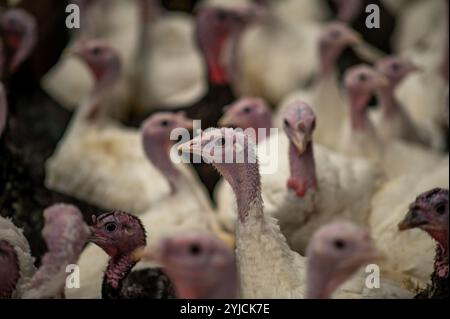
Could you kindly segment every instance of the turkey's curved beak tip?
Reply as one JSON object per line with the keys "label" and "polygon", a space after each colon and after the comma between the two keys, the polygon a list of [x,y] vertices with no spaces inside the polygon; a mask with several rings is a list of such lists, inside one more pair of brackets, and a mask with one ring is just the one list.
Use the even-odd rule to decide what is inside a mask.
{"label": "turkey's curved beak tip", "polygon": [[403,231],[421,226],[427,224],[427,221],[421,218],[416,214],[413,214],[410,210],[405,217],[398,225],[398,229],[399,231]]}
{"label": "turkey's curved beak tip", "polygon": [[221,127],[228,127],[232,125],[232,123],[230,117],[226,115],[225,115],[221,117],[218,122],[218,126]]}

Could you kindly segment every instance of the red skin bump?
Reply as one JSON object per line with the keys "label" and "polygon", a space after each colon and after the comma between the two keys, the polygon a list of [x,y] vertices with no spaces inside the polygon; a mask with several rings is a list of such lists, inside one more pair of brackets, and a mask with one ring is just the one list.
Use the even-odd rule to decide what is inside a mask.
{"label": "red skin bump", "polygon": [[299,181],[293,178],[289,178],[287,183],[287,187],[292,190],[295,191],[296,196],[301,198],[305,196],[307,189],[308,188],[304,185],[298,182]]}

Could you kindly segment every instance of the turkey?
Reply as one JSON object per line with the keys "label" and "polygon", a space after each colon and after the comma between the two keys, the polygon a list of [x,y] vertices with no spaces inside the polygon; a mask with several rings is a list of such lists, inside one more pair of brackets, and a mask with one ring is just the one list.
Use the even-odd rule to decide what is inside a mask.
{"label": "turkey", "polygon": [[196,233],[186,233],[168,237],[161,240],[156,249],[146,249],[136,254],[141,255],[144,260],[156,261],[162,265],[165,272],[172,281],[175,287],[177,298],[184,299],[234,299],[239,297],[239,282],[234,252],[222,242],[212,237]]}
{"label": "turkey", "polygon": [[[105,251],[110,257],[104,276],[102,286],[102,299],[165,299],[174,297],[174,289],[168,277],[164,274],[160,268],[148,268],[144,270],[136,271],[131,271],[138,261],[134,254],[137,249],[146,245],[146,232],[140,220],[136,217],[121,211],[112,211],[93,218],[92,234],[89,240]],[[80,268],[82,272],[85,269]]]}
{"label": "turkey", "polygon": [[[284,5],[265,1],[256,1],[250,6],[258,11],[256,19],[243,31],[239,30],[242,34],[239,38],[239,47],[236,52],[241,77],[239,81],[240,95],[258,96],[262,97],[272,105],[278,105],[285,96],[299,88],[308,86],[320,67],[317,41],[323,28],[323,24],[316,21],[296,20],[284,19],[284,13],[277,8]],[[352,46],[358,54],[372,61],[376,55],[363,42]]]}
{"label": "turkey", "polygon": [[[140,172],[145,183],[161,188],[166,185],[164,194],[159,201],[155,202],[145,211],[138,215],[148,235],[148,246],[156,245],[161,238],[184,231],[200,231],[213,234],[227,242],[233,246],[233,237],[223,231],[212,208],[206,192],[193,173],[182,165],[182,159],[175,157],[178,155],[172,153],[172,146],[174,142],[169,139],[172,131],[179,126],[180,121],[178,117],[164,113],[157,113],[144,122],[142,129],[142,139],[143,151],[158,169],[160,174],[144,175]],[[107,257],[96,245],[88,245],[81,256],[79,263],[80,267],[84,269],[80,276],[81,288],[74,291],[70,290],[66,291],[69,298],[100,298],[101,274],[107,263]],[[156,184],[152,184],[152,179],[156,183],[158,177],[165,180]],[[136,193],[142,193],[142,190],[136,189]],[[181,137],[185,138],[180,130]],[[177,161],[181,165],[176,165]],[[139,264],[137,269],[142,266]]]}
{"label": "turkey", "polygon": [[433,269],[432,260],[433,262],[434,243],[426,234],[417,230],[399,233],[397,226],[404,217],[408,206],[413,202],[417,195],[436,187],[449,188],[449,183],[448,179],[449,169],[448,157],[438,165],[425,174],[414,172],[397,178],[384,185],[374,196],[372,200],[372,210],[370,218],[370,225],[371,233],[379,250],[387,257],[379,262],[380,268],[385,275],[403,283],[410,290],[424,289],[429,283],[429,277]]}
{"label": "turkey", "polygon": [[31,255],[28,243],[21,230],[8,220],[0,217],[0,256],[1,269],[11,276],[0,276],[0,298],[22,298],[26,299],[45,298],[59,298],[64,297],[63,292],[66,281],[66,266],[76,263],[89,235],[89,231],[80,212],[75,206],[63,204],[56,204],[44,210],[45,226],[41,232],[47,244],[48,252],[43,256],[41,265],[37,271],[34,266],[34,259]]}
{"label": "turkey", "polygon": [[140,8],[140,21],[138,45],[130,76],[130,82],[134,100],[134,110],[141,113],[155,107],[160,107],[166,109],[193,102],[203,94],[206,89],[206,82],[204,78],[204,67],[200,52],[195,43],[195,19],[184,13],[166,12],[158,5],[159,0],[137,0]]}
{"label": "turkey", "polygon": [[378,89],[378,97],[380,101],[380,108],[371,112],[370,116],[377,130],[377,134],[385,141],[389,141],[393,139],[399,139],[415,143],[422,143],[423,141],[420,135],[420,130],[413,122],[408,113],[403,107],[395,95],[395,91],[397,87],[402,81],[406,77],[411,73],[420,69],[411,60],[395,56],[391,56],[377,62],[376,70],[381,73],[389,80],[389,84]]}
{"label": "turkey", "polygon": [[[285,135],[272,135],[270,139],[258,144],[258,157],[268,161],[277,168],[275,172],[262,173],[262,196],[266,205],[266,213],[278,219],[281,230],[286,237],[292,249],[304,254],[309,240],[312,234],[319,226],[336,218],[345,218],[361,225],[367,225],[370,208],[370,200],[382,179],[382,174],[377,168],[366,161],[349,158],[338,154],[314,143],[315,115],[311,108],[304,102],[297,100],[287,105],[284,115],[284,127]],[[235,199],[229,186],[223,186],[217,193],[219,212],[223,219],[228,221],[227,228],[231,228],[236,218],[236,208],[234,204]],[[273,143],[277,144],[278,152],[273,149]]]}
{"label": "turkey", "polygon": [[[123,72],[124,76],[128,74],[134,59],[135,48],[137,47],[137,39],[138,25],[136,22],[136,17],[137,9],[136,4],[137,0],[79,0],[81,20],[81,29],[77,30],[68,46],[69,51],[78,46],[82,45],[84,41],[97,40],[101,40],[111,46],[117,51],[122,63]],[[67,55],[63,55],[60,60],[44,77],[41,81],[41,85],[47,93],[61,105],[70,110],[75,109],[79,104],[80,98],[88,95],[93,84],[93,81],[89,73],[80,61],[74,59]],[[126,109],[129,105],[122,105]]]}
{"label": "turkey", "polygon": [[425,298],[430,299],[441,298],[448,298],[449,294],[448,287],[448,276],[449,270],[448,247],[449,193],[448,189],[435,188],[420,195],[413,204],[411,204],[410,209],[403,221],[400,222],[398,226],[401,231],[409,229],[417,228],[424,231],[437,242],[434,263],[434,270],[431,276],[431,285],[427,289],[415,297],[418,298]]}
{"label": "turkey", "polygon": [[8,81],[10,76],[16,72],[21,64],[29,57],[37,41],[37,28],[35,19],[25,11],[21,9],[10,9],[3,12],[0,18],[1,42],[2,42],[0,52],[1,51],[0,71],[2,71],[0,77],[3,82]]}
{"label": "turkey", "polygon": [[[138,129],[124,127],[101,113],[110,106],[103,98],[103,93],[108,91],[117,79],[117,55],[111,47],[101,42],[86,42],[84,47],[80,49],[80,54],[98,78],[97,83],[89,97],[78,109],[52,157],[46,163],[46,184],[49,188],[63,193],[70,194],[78,198],[107,209],[120,209],[138,214],[147,210],[151,205],[165,197],[170,193],[170,188],[166,181],[153,166],[149,164],[142,147],[141,135]],[[193,124],[182,113],[176,114],[165,114],[163,120],[167,121],[168,129],[172,129],[176,127],[189,127]],[[167,154],[167,144],[171,143],[169,134],[161,143],[153,145],[160,154]],[[90,120],[85,117],[92,114],[94,118]]]}
{"label": "turkey", "polygon": [[[238,216],[236,230],[236,250],[241,286],[241,293],[243,298],[303,298],[307,296],[306,283],[306,269],[308,259],[291,250],[281,232],[275,219],[264,214],[258,161],[253,140],[241,132],[230,129],[225,128],[210,130],[179,146],[180,152],[201,156],[213,165],[226,179],[230,184],[235,192],[238,211]],[[364,282],[366,278],[357,276],[342,287],[336,294],[337,298],[386,297],[409,297],[410,293],[387,283],[381,285],[381,289],[366,291]],[[225,162],[227,155],[236,160]]]}
{"label": "turkey", "polygon": [[340,133],[340,141],[336,148],[341,152],[353,156],[362,157],[375,162],[381,167],[386,175],[390,179],[414,171],[421,172],[426,171],[435,166],[438,162],[442,160],[442,156],[438,153],[427,150],[410,143],[399,141],[383,141],[377,133],[373,124],[368,115],[368,103],[374,90],[388,86],[388,80],[378,72],[366,65],[358,65],[347,70],[345,77],[345,88],[348,100],[350,117],[343,126],[342,132]]}
{"label": "turkey", "polygon": [[[359,268],[367,264],[376,262],[380,258],[367,231],[349,222],[335,222],[324,226],[319,229],[313,234],[310,244],[307,249],[307,289],[306,298],[311,299],[330,299],[335,291],[357,272]],[[359,297],[355,294],[355,298]]]}
{"label": "turkey", "polygon": [[294,100],[301,99],[309,103],[313,108],[319,119],[315,134],[316,141],[325,146],[332,147],[337,143],[337,138],[336,134],[329,134],[333,130],[339,130],[346,116],[347,112],[346,103],[338,82],[337,60],[346,47],[356,45],[361,42],[360,35],[343,24],[339,22],[332,22],[325,26],[321,32],[319,41],[320,71],[315,85],[311,88],[297,91],[287,96],[283,101],[276,117],[275,122],[277,127],[282,128],[283,124],[283,115],[285,107]]}

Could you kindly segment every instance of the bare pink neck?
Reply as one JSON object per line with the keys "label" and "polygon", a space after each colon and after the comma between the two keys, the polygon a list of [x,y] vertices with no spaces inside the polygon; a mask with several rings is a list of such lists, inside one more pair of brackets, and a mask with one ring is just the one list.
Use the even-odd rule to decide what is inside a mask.
{"label": "bare pink neck", "polygon": [[270,131],[272,127],[272,121],[271,116],[270,114],[266,114],[263,118],[259,119],[253,123],[254,124],[247,128],[249,128],[255,131],[256,135],[255,139],[257,144],[270,137]]}
{"label": "bare pink neck", "polygon": [[145,143],[146,153],[147,157],[152,163],[162,174],[167,180],[170,186],[172,194],[176,193],[177,189],[177,183],[179,180],[180,174],[173,163],[170,157],[170,150],[173,145],[173,142],[169,140],[159,139],[148,137]]}
{"label": "bare pink neck", "polygon": [[309,189],[317,190],[317,182],[315,162],[314,156],[313,145],[311,141],[303,154],[299,154],[297,149],[292,142],[289,144],[289,150],[290,176],[287,183],[287,187],[295,192],[298,197],[302,197],[306,194]]}
{"label": "bare pink neck", "polygon": [[105,279],[107,284],[114,289],[120,289],[122,281],[129,273],[136,263],[133,258],[131,254],[127,254],[111,258],[108,264],[107,268],[105,272]]}
{"label": "bare pink neck", "polygon": [[383,115],[387,118],[398,113],[402,111],[401,107],[396,98],[394,93],[394,89],[393,87],[389,87],[387,88],[379,89],[378,91],[378,95],[380,99],[380,103],[383,110]]}
{"label": "bare pink neck", "polygon": [[314,255],[309,257],[307,269],[307,299],[330,299],[332,295],[334,289],[331,284],[330,275],[328,272],[333,268],[328,268],[324,269],[323,264],[320,260],[316,260],[316,257]]}
{"label": "bare pink neck", "polygon": [[359,94],[355,92],[350,92],[348,96],[350,100],[350,114],[351,126],[353,131],[365,131],[368,125],[367,109],[367,105],[369,101],[370,97],[368,94]]}
{"label": "bare pink neck", "polygon": [[263,215],[263,211],[261,193],[261,184],[259,172],[259,167],[258,163],[252,163],[250,164],[246,163],[238,164],[219,164],[227,167],[223,171],[219,166],[218,169],[229,182],[236,196],[239,219],[241,222],[245,222],[249,218],[258,218]]}

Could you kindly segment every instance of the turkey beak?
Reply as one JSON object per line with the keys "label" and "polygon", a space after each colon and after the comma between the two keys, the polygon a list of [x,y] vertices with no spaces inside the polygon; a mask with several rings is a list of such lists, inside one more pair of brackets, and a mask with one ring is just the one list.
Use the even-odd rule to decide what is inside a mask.
{"label": "turkey beak", "polygon": [[410,209],[405,217],[398,225],[399,232],[400,231],[402,231],[414,228],[419,227],[428,223],[421,215],[422,214],[418,214],[416,210],[412,209]]}
{"label": "turkey beak", "polygon": [[90,242],[94,242],[95,244],[96,240],[95,231],[94,227],[90,226],[89,227],[89,232],[88,241]]}
{"label": "turkey beak", "polygon": [[227,113],[223,115],[219,121],[218,124],[220,127],[229,127],[233,125],[233,121],[231,116]]}
{"label": "turkey beak", "polygon": [[156,255],[154,251],[152,249],[144,247],[139,247],[141,248],[137,248],[133,253],[133,259],[136,261],[144,260],[145,261],[153,261],[156,259]]}
{"label": "turkey beak", "polygon": [[378,72],[376,74],[375,84],[376,88],[378,88],[380,89],[388,87],[390,84],[390,82],[388,78],[382,74]]}
{"label": "turkey beak", "polygon": [[293,135],[291,139],[292,142],[296,148],[299,153],[299,154],[303,154],[305,151],[309,141],[307,134],[296,131]]}
{"label": "turkey beak", "polygon": [[362,44],[363,43],[363,39],[361,35],[357,32],[353,31],[348,34],[348,42],[350,46],[357,46]]}

